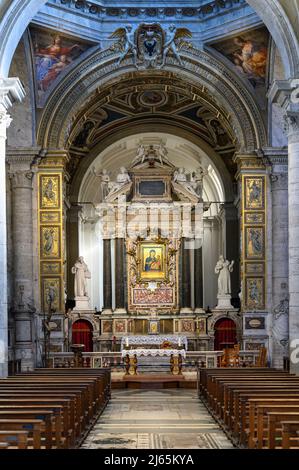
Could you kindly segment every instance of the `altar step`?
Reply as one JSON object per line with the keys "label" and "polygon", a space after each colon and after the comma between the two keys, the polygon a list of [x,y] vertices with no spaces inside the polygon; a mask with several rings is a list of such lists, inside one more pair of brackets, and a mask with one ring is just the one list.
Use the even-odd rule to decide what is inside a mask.
{"label": "altar step", "polygon": [[157,389],[180,388],[196,388],[196,380],[188,380],[182,375],[178,376],[174,376],[169,373],[162,374],[152,373],[151,374],[145,373],[139,373],[135,376],[129,376],[125,375],[121,378],[115,379],[112,380],[112,389]]}

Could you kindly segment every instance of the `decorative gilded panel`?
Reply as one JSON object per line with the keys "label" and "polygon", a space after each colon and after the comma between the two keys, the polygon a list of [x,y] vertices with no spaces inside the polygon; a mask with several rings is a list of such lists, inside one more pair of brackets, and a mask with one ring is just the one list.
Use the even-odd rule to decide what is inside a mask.
{"label": "decorative gilded panel", "polygon": [[265,255],[265,227],[245,227],[245,259],[263,259]]}
{"label": "decorative gilded panel", "polygon": [[41,274],[45,274],[49,275],[60,274],[61,268],[61,264],[60,262],[56,262],[48,261],[47,262],[43,261],[41,263]]}
{"label": "decorative gilded panel", "polygon": [[249,263],[245,263],[245,274],[254,275],[262,275],[265,271],[265,264],[263,263],[251,263],[247,262]]}
{"label": "decorative gilded panel", "polygon": [[245,224],[257,225],[264,224],[265,222],[265,214],[262,212],[258,213],[252,212],[246,212],[245,217]]}
{"label": "decorative gilded panel", "polygon": [[60,306],[61,294],[61,277],[42,277],[42,303],[44,311],[47,312],[50,302],[53,309],[59,310]]}
{"label": "decorative gilded panel", "polygon": [[61,189],[60,186],[60,175],[45,175],[40,177],[40,203],[41,201],[40,209],[58,209],[61,207],[60,194]]}
{"label": "decorative gilded panel", "polygon": [[243,196],[242,213],[242,241],[243,251],[242,255],[243,259],[243,310],[265,310],[266,284],[266,188],[266,175],[246,175],[242,174],[242,192]]}
{"label": "decorative gilded panel", "polygon": [[60,238],[61,226],[40,226],[40,247],[41,253],[40,251],[41,258],[61,258],[61,243]]}
{"label": "decorative gilded panel", "polygon": [[58,211],[52,211],[44,212],[46,211],[41,211],[40,214],[40,223],[43,224],[53,224],[60,223],[61,215],[62,214]]}
{"label": "decorative gilded panel", "polygon": [[245,210],[265,210],[265,176],[244,176],[244,192],[245,192],[244,196]]}
{"label": "decorative gilded panel", "polygon": [[248,309],[255,310],[265,310],[265,277],[246,277],[246,286],[245,291],[246,305]]}
{"label": "decorative gilded panel", "polygon": [[62,243],[63,229],[63,224],[62,181],[62,173],[48,169],[40,172],[38,178],[38,184],[39,204],[38,208],[39,236],[40,290],[42,307],[46,312],[51,301],[51,308],[59,312],[64,310],[63,279],[63,247]]}

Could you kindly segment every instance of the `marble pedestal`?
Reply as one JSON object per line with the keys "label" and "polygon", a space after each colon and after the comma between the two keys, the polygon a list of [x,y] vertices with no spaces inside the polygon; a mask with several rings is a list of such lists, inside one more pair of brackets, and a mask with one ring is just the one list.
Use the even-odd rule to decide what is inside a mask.
{"label": "marble pedestal", "polygon": [[217,297],[218,301],[218,305],[214,308],[217,310],[230,310],[230,309],[234,310],[234,308],[231,304],[231,295],[229,294],[225,294],[221,295],[218,295]]}
{"label": "marble pedestal", "polygon": [[79,297],[75,297],[76,306],[74,307],[73,311],[91,310],[89,297],[83,296],[77,296]]}

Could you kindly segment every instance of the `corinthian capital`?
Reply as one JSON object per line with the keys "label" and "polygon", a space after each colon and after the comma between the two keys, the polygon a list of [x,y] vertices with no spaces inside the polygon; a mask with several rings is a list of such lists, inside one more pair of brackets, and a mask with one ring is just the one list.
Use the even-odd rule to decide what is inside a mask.
{"label": "corinthian capital", "polygon": [[298,140],[299,138],[299,113],[295,113],[287,112],[285,116],[285,127],[287,132],[289,136],[296,135],[298,135]]}
{"label": "corinthian capital", "polygon": [[26,171],[28,170],[22,171],[19,170],[14,172],[10,172],[10,177],[12,182],[12,186],[14,189],[18,188],[22,188],[31,189],[32,187],[32,180],[34,173],[31,171]]}

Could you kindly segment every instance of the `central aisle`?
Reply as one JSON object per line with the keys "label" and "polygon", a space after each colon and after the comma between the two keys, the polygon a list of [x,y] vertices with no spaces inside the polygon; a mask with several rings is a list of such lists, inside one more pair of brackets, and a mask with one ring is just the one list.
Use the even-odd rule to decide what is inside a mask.
{"label": "central aisle", "polygon": [[234,448],[224,433],[197,397],[196,390],[170,389],[168,390],[113,390],[111,400],[106,409],[84,442],[81,448],[100,449],[199,449],[211,449]]}

